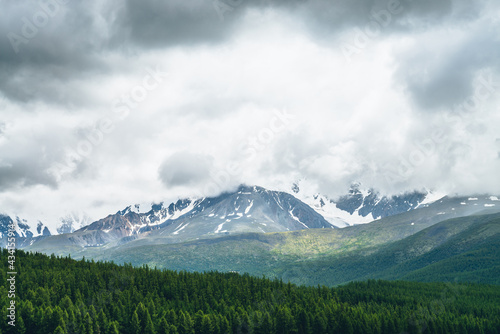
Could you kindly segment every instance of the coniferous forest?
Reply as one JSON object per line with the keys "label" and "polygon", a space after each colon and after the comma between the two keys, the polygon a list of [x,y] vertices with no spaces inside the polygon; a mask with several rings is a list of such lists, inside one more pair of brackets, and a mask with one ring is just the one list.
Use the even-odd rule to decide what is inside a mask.
{"label": "coniferous forest", "polygon": [[272,280],[233,273],[193,273],[158,270],[146,267],[136,268],[132,266],[56,257],[16,251],[16,327],[10,326],[6,322],[9,303],[7,281],[7,250],[2,250],[2,284],[0,288],[2,319],[0,333],[91,333],[96,334],[177,333],[181,334],[208,333],[308,333],[312,334],[331,333],[500,333],[500,286],[483,285],[376,281],[356,282],[334,288],[297,286],[277,280]]}

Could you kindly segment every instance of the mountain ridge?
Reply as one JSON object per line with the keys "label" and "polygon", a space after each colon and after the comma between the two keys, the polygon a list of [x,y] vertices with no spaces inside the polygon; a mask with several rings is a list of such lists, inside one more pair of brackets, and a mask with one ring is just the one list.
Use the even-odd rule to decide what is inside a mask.
{"label": "mountain ridge", "polygon": [[[465,215],[479,212],[483,209],[497,209],[498,197],[486,195],[471,197],[450,198],[445,196],[436,200],[433,194],[413,191],[389,198],[382,196],[372,190],[363,190],[357,185],[353,187],[348,195],[343,196],[336,202],[316,193],[312,197],[304,196],[298,184],[293,184],[292,189],[296,196],[280,191],[275,191],[256,186],[241,186],[233,192],[228,192],[212,198],[188,199],[180,199],[167,205],[163,202],[152,204],[150,209],[144,213],[140,211],[139,205],[131,205],[87,225],[88,216],[82,215],[68,217],[64,229],[66,236],[51,239],[61,246],[98,247],[107,244],[111,246],[130,242],[136,239],[147,238],[164,238],[163,242],[173,243],[234,233],[256,232],[261,233],[290,231],[313,228],[335,228],[340,226],[323,216],[324,206],[335,206],[335,210],[345,215],[355,214],[361,217],[360,213],[373,224],[381,219],[411,212],[430,205],[435,207],[444,202],[443,209],[433,214],[443,215],[442,219],[455,216],[452,211]],[[20,239],[23,247],[40,241],[44,238],[27,238],[21,234]],[[370,216],[383,214],[385,216],[372,221]],[[314,201],[303,202],[302,197]],[[344,227],[351,224],[344,222]],[[47,233],[42,237],[49,237]]]}
{"label": "mountain ridge", "polygon": [[269,190],[255,186],[240,186],[235,192],[225,193],[214,198],[188,199],[179,200],[167,206],[162,203],[152,205],[151,210],[145,213],[138,213],[130,206],[63,237],[50,239],[59,241],[66,239],[63,244],[67,245],[73,243],[83,247],[98,247],[111,242],[128,242],[141,237],[159,235],[167,236],[173,242],[229,234],[251,232],[274,232],[315,228],[335,228],[309,206],[287,193]]}

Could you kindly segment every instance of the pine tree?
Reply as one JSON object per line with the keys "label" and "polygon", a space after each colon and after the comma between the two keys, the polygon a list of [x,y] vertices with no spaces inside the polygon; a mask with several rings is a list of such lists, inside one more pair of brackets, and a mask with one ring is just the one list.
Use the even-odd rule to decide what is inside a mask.
{"label": "pine tree", "polygon": [[220,333],[223,334],[229,334],[231,328],[228,320],[225,316],[221,316],[220,325]]}
{"label": "pine tree", "polygon": [[19,315],[16,320],[15,333],[18,334],[24,334],[26,333],[26,329],[22,316]]}
{"label": "pine tree", "polygon": [[82,334],[94,334],[93,325],[93,321],[89,313],[86,313],[84,317],[83,324],[83,330]]}
{"label": "pine tree", "polygon": [[64,330],[61,326],[58,326],[54,332],[54,334],[67,334],[68,332]]}
{"label": "pine tree", "polygon": [[214,332],[214,325],[209,315],[204,315],[201,324],[201,329],[200,333],[207,334],[213,334]]}
{"label": "pine tree", "polygon": [[238,314],[239,312],[238,321],[238,329],[240,333],[245,334],[250,333],[251,331],[251,322],[247,312],[243,309],[239,307]]}
{"label": "pine tree", "polygon": [[158,330],[158,334],[170,334],[170,326],[164,317],[160,321],[159,329]]}
{"label": "pine tree", "polygon": [[59,326],[65,330],[66,332],[67,330],[67,329],[65,321],[64,322],[65,315],[61,308],[58,306],[56,306],[53,311],[52,316],[50,321],[53,327],[55,324],[55,327]]}
{"label": "pine tree", "polygon": [[134,311],[131,321],[131,333],[134,334],[141,334],[142,327],[138,316],[137,311]]}
{"label": "pine tree", "polygon": [[179,325],[177,328],[179,334],[194,334],[193,321],[189,313],[181,311],[180,314],[179,319],[178,321]]}
{"label": "pine tree", "polygon": [[170,334],[179,334],[179,333],[176,326],[174,325],[170,325],[169,331],[170,329]]}
{"label": "pine tree", "polygon": [[118,331],[119,326],[118,322],[114,321],[108,323],[106,334],[120,334],[119,329]]}
{"label": "pine tree", "polygon": [[147,334],[156,334],[155,328],[150,315],[147,309],[146,310],[146,314],[145,325],[143,330],[142,333]]}
{"label": "pine tree", "polygon": [[270,314],[266,311],[263,315],[262,328],[264,329],[263,333],[266,334],[274,333],[275,331],[275,326],[273,320],[273,319]]}
{"label": "pine tree", "polygon": [[75,314],[72,308],[74,308],[73,307],[68,310],[67,322],[66,326],[68,333],[73,333],[77,332],[77,322]]}
{"label": "pine tree", "polygon": [[193,317],[193,324],[195,333],[202,333],[202,322],[204,315],[203,311],[199,310]]}
{"label": "pine tree", "polygon": [[340,331],[341,333],[350,334],[354,334],[354,330],[353,325],[350,318],[346,315],[342,315],[339,322]]}
{"label": "pine tree", "polygon": [[105,334],[105,330],[107,329],[108,325],[108,321],[106,316],[103,310],[101,309],[97,316],[97,318],[95,322],[95,327],[93,328],[97,331],[96,332],[101,334]]}
{"label": "pine tree", "polygon": [[38,330],[39,325],[40,324],[35,321],[36,311],[31,301],[29,299],[24,305],[21,315],[24,321],[24,324],[26,328],[26,332],[29,333],[33,333]]}
{"label": "pine tree", "polygon": [[295,322],[290,310],[288,307],[279,307],[276,317],[276,333],[279,334],[295,333],[297,330]]}
{"label": "pine tree", "polygon": [[297,322],[298,332],[304,334],[311,334],[311,327],[310,323],[309,314],[303,309],[301,309],[298,316]]}
{"label": "pine tree", "polygon": [[178,317],[175,311],[176,310],[171,309],[167,311],[166,316],[165,316],[168,323],[171,324],[176,324],[178,320]]}

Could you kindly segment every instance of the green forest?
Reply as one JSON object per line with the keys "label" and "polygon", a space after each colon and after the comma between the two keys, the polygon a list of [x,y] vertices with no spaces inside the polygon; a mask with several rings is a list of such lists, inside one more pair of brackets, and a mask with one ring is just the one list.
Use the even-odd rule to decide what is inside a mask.
{"label": "green forest", "polygon": [[44,255],[39,253],[16,252],[16,327],[8,325],[7,308],[10,304],[8,296],[8,251],[2,250],[0,300],[3,320],[0,325],[0,333],[21,333],[38,334],[57,333],[108,334],[123,333],[127,334],[146,333],[166,334],[271,333],[307,333],[311,334],[338,333],[500,333],[500,286],[491,285],[444,283],[426,283],[372,280],[351,283],[334,288],[297,286],[283,281],[237,274],[216,272],[194,273],[159,270],[145,266],[138,268],[128,265],[120,266],[112,263],[91,261]]}

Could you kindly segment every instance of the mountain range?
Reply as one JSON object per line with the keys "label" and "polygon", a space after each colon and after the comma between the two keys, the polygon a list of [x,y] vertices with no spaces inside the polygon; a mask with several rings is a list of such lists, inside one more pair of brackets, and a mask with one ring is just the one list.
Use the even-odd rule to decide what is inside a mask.
{"label": "mountain range", "polygon": [[[462,281],[500,284],[500,213],[492,207],[471,206],[479,209],[475,215],[467,215],[468,209],[455,199],[447,198],[427,206],[365,224],[338,229],[306,229],[295,231],[268,233],[251,233],[233,234],[175,243],[160,234],[137,239],[126,243],[111,243],[98,247],[83,248],[75,247],[58,248],[60,254],[79,258],[83,257],[139,265],[147,264],[152,267],[194,271],[215,271],[249,273],[253,275],[278,278],[298,284],[315,285],[319,284],[336,285],[355,280],[365,280],[370,278],[403,279],[422,281]],[[27,249],[50,252],[49,245],[42,246],[47,239]]]}
{"label": "mountain range", "polygon": [[[363,190],[359,184],[354,184],[348,194],[339,197],[334,200],[311,190],[303,190],[302,186],[303,182],[299,181],[290,186],[290,193],[297,199],[310,206],[328,222],[335,227],[343,227],[363,223],[367,223],[377,219],[407,211],[439,198],[434,194],[427,192],[415,191],[393,196],[381,196],[373,189]],[[134,233],[152,229],[168,220],[174,220],[184,214],[183,210],[187,208],[189,202],[198,207],[193,213],[207,205],[209,201],[216,203],[229,195],[226,193],[211,199],[181,199],[174,203],[167,204],[163,203],[152,204],[147,212],[141,212],[138,204],[132,205],[118,211],[115,215],[123,216],[133,212],[141,216],[138,222],[133,216],[127,217],[131,224],[123,229],[128,231],[123,236],[134,234],[133,229],[139,229]],[[32,222],[15,215],[8,218],[20,222],[20,230],[31,230],[33,236],[40,236],[36,231],[41,223],[44,231],[43,235],[65,234],[77,231],[93,223],[92,219],[83,211],[70,213],[60,217],[58,227],[51,231],[39,220]],[[247,189],[243,195],[249,195],[253,188],[266,190],[260,187],[251,187],[241,186],[240,189]],[[232,212],[236,215],[243,214],[228,205],[227,212]],[[306,228],[295,223],[286,228],[298,229]],[[30,237],[30,233],[25,234],[21,233],[20,237]],[[271,192],[276,195],[284,192]],[[8,217],[4,213],[2,217]],[[270,230],[264,227],[264,231]]]}
{"label": "mountain range", "polygon": [[15,230],[15,234],[17,242],[17,247],[25,247],[43,238],[51,235],[50,231],[42,222],[38,221],[34,227],[33,224],[29,224],[27,220],[20,218],[16,216],[14,220],[9,216],[0,213],[0,247],[6,247],[7,241],[7,236],[9,232],[9,225],[12,225],[14,221],[17,227]]}
{"label": "mountain range", "polygon": [[[444,196],[422,191],[414,191],[390,197],[382,196],[374,190],[365,190],[354,184],[349,193],[334,200],[318,193],[312,194],[296,182],[290,192],[274,191],[256,186],[241,186],[234,191],[210,198],[182,199],[168,205],[164,203],[152,204],[148,211],[141,212],[139,205],[132,205],[91,223],[87,215],[68,217],[62,221],[55,236],[39,221],[36,231],[16,216],[18,228],[18,247],[33,251],[130,263],[137,265],[147,264],[163,268],[201,271],[210,270],[233,271],[283,278],[300,284],[339,284],[352,280],[376,277],[386,278],[425,277],[412,272],[434,263],[427,259],[423,267],[409,263],[402,265],[407,261],[421,261],[419,257],[435,251],[456,234],[445,232],[461,224],[468,227],[458,232],[471,234],[478,226],[476,217],[493,217],[488,223],[489,231],[495,231],[499,221],[494,215],[500,212],[500,203],[497,196],[488,195],[461,197]],[[0,234],[5,235],[7,226],[12,220],[9,216],[0,215]],[[422,232],[433,236],[425,247],[414,242]],[[444,261],[463,253],[457,252],[447,257],[438,259]],[[475,238],[474,246],[460,250],[471,250],[479,244]],[[495,233],[490,233],[494,244]],[[479,274],[479,281],[485,278]]]}
{"label": "mountain range", "polygon": [[347,194],[334,199],[308,189],[308,183],[299,181],[292,185],[291,190],[294,196],[311,206],[314,209],[333,225],[340,227],[344,227],[362,223],[367,223],[377,219],[386,217],[408,211],[431,203],[444,197],[446,195],[425,191],[411,191],[391,196],[385,196],[373,189],[363,189],[359,183],[353,184]]}
{"label": "mountain range", "polygon": [[[187,199],[180,199],[176,202],[168,204],[163,203],[153,204],[147,212],[140,212],[140,205],[131,205],[93,223],[86,214],[71,214],[62,218],[56,232],[64,237],[51,238],[50,242],[58,240],[57,244],[69,245],[74,244],[84,247],[94,247],[118,240],[123,243],[147,235],[161,234],[169,236],[173,243],[192,239],[247,232],[280,232],[312,228],[335,228],[370,222],[376,219],[408,211],[423,205],[435,196],[431,193],[413,192],[390,197],[381,196],[373,190],[361,190],[358,184],[353,185],[348,194],[340,197],[335,201],[321,194],[305,191],[299,187],[300,181],[291,186],[293,196],[285,192],[267,190],[261,187],[240,186],[236,191],[225,193],[213,198]],[[19,235],[22,245],[32,244],[41,240],[36,233]],[[30,228],[26,221],[20,225],[20,230]],[[43,237],[53,235],[45,228]]]}
{"label": "mountain range", "polygon": [[293,196],[284,192],[272,191],[259,187],[240,186],[236,191],[211,198],[203,198],[195,200],[187,199],[182,199],[167,206],[163,203],[153,204],[150,211],[143,213],[138,212],[138,206],[130,206],[95,222],[72,233],[59,235],[49,238],[42,243],[58,246],[98,247],[112,242],[119,243],[126,243],[139,238],[160,236],[172,243],[230,234],[236,234],[252,232],[262,233],[291,231],[296,230],[314,228],[336,228],[313,209]]}

